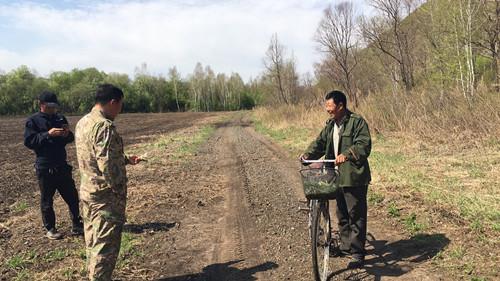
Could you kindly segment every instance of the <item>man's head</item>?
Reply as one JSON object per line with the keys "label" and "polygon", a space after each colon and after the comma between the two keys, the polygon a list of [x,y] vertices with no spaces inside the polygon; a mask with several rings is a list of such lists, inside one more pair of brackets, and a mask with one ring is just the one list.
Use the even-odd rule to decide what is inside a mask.
{"label": "man's head", "polygon": [[109,84],[103,84],[98,86],[95,97],[96,105],[98,105],[106,116],[108,118],[112,120],[121,112],[122,108],[124,95],[121,89],[118,88],[113,85]]}
{"label": "man's head", "polygon": [[346,97],[344,93],[340,91],[335,90],[326,94],[325,99],[325,107],[326,111],[330,114],[330,116],[336,120],[338,120],[344,116],[346,111],[347,105],[347,101]]}
{"label": "man's head", "polygon": [[48,91],[43,91],[39,96],[39,100],[40,110],[41,112],[46,113],[50,115],[56,114],[59,106],[59,102],[58,102],[56,94],[52,92]]}

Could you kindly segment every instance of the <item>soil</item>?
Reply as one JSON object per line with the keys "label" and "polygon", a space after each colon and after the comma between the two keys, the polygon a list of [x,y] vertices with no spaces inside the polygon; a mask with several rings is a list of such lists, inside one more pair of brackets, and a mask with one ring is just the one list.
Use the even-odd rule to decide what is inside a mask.
{"label": "soil", "polygon": [[[129,168],[129,189],[125,232],[131,239],[132,248],[116,268],[114,277],[118,280],[162,280],[166,281],[211,280],[312,280],[307,214],[299,210],[305,203],[298,170],[300,165],[282,149],[255,131],[244,113],[180,113],[176,114],[127,114],[119,117],[116,125],[129,149],[154,141],[160,135],[191,135],[203,125],[215,126],[215,132],[193,154],[183,159],[169,158],[169,147],[165,151],[165,157],[159,163],[148,162]],[[26,280],[85,280],[84,270],[83,238],[68,236],[70,224],[65,204],[58,196],[55,205],[59,228],[66,238],[57,242],[45,239],[38,207],[38,193],[33,168],[34,155],[22,145],[23,118],[2,118],[0,122],[0,154],[0,280],[12,280],[25,271],[30,277]],[[410,238],[384,219],[384,214],[369,209],[366,267],[358,270],[346,270],[348,258],[331,258],[332,276],[330,280],[454,280],[435,269],[431,259],[450,242],[443,234],[422,235]],[[17,268],[8,262],[17,255],[23,256],[27,261]],[[75,151],[73,145],[68,147],[69,162],[75,165]],[[62,258],[54,258],[48,254],[58,249],[66,251]],[[74,125],[80,117],[70,117],[70,123]],[[19,202],[26,202],[27,208],[20,208]]]}

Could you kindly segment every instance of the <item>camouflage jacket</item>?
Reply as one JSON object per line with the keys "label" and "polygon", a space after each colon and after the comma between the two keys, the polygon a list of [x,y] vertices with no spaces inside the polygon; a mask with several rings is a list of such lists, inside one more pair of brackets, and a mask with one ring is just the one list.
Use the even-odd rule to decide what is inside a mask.
{"label": "camouflage jacket", "polygon": [[[371,180],[369,164],[367,159],[371,151],[371,138],[368,126],[366,122],[360,115],[348,111],[344,120],[343,127],[340,132],[339,149],[339,153],[345,155],[349,161],[339,166],[339,171],[340,175],[336,183],[341,187],[361,186],[368,185]],[[335,159],[333,135],[334,129],[334,120],[330,119],[315,141],[312,142],[305,153],[310,160],[321,158],[323,156],[327,159]]]}
{"label": "camouflage jacket", "polygon": [[106,118],[101,111],[97,109],[93,109],[90,113],[86,115],[77,123],[75,133],[77,156],[81,178],[80,193],[81,200],[94,201],[98,201],[107,200],[113,194],[124,200],[127,193],[127,184],[126,165],[129,161],[124,153],[123,143],[122,139],[117,132],[112,120]]}

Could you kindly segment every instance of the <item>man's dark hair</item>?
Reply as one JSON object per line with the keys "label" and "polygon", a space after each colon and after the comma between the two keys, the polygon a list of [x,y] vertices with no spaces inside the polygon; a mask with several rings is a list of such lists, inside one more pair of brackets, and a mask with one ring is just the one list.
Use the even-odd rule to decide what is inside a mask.
{"label": "man's dark hair", "polygon": [[99,85],[96,92],[95,99],[96,103],[98,103],[103,105],[109,103],[112,99],[119,101],[123,98],[124,95],[121,89],[111,84],[103,84]]}
{"label": "man's dark hair", "polygon": [[325,100],[333,99],[334,102],[337,106],[340,102],[341,103],[344,105],[344,108],[347,108],[347,99],[344,93],[340,91],[336,90],[330,92],[325,95]]}

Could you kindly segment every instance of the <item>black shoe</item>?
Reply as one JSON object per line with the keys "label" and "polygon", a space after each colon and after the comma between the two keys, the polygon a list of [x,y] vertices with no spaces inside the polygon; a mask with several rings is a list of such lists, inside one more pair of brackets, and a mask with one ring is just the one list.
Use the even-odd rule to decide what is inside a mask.
{"label": "black shoe", "polygon": [[354,257],[353,260],[348,263],[347,268],[350,269],[358,269],[363,267],[364,265],[364,257]]}
{"label": "black shoe", "polygon": [[71,234],[77,236],[83,235],[84,231],[84,228],[83,223],[79,223],[77,224],[73,224],[72,231],[71,229]]}

